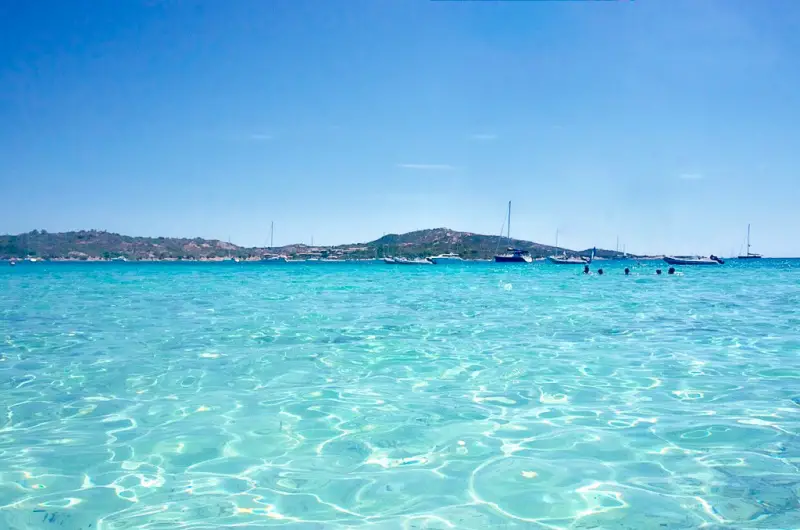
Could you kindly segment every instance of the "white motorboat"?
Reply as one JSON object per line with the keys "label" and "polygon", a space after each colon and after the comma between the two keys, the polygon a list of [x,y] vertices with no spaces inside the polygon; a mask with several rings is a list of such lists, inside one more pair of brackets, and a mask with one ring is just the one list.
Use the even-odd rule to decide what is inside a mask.
{"label": "white motorboat", "polygon": [[400,265],[431,265],[435,264],[430,260],[425,258],[416,258],[410,259],[402,257],[397,257],[393,258],[384,258],[385,263],[389,264]]}
{"label": "white motorboat", "polygon": [[588,258],[580,256],[568,256],[565,254],[558,256],[548,256],[548,262],[556,264],[574,264],[581,265],[588,264],[592,261]]}
{"label": "white motorboat", "polygon": [[724,264],[724,260],[713,255],[707,257],[679,256],[665,256],[662,260],[671,265],[719,265]]}
{"label": "white motorboat", "polygon": [[446,253],[427,258],[435,264],[456,263],[462,263],[464,260],[458,254],[452,253]]}
{"label": "white motorboat", "polygon": [[593,248],[590,257],[578,256],[567,256],[565,252],[559,256],[548,256],[548,260],[552,263],[557,264],[569,264],[586,265],[591,263],[594,259],[596,252],[596,248]]}

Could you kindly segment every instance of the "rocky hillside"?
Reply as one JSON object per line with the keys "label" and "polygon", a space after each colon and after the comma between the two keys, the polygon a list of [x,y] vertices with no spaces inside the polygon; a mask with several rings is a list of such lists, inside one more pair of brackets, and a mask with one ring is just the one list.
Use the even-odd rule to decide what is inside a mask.
{"label": "rocky hillside", "polygon": [[[508,246],[508,241],[503,237],[455,231],[445,228],[437,228],[417,231],[401,234],[389,234],[367,244],[371,247],[377,249],[379,253],[389,255],[428,255],[449,252],[454,252],[469,258],[489,258],[499,251],[502,252]],[[564,249],[525,240],[511,239],[511,246],[528,251],[535,257],[542,257],[566,251],[570,255],[591,255],[591,249],[577,250]],[[623,257],[621,253],[597,248],[597,256],[605,258]]]}
{"label": "rocky hillside", "polygon": [[[120,256],[132,260],[195,259],[217,259],[231,256],[254,259],[269,253],[279,253],[300,258],[305,257],[334,255],[344,258],[370,258],[386,256],[426,256],[449,252],[453,252],[470,259],[489,258],[497,252],[505,249],[508,244],[505,238],[451,230],[446,228],[437,228],[398,234],[390,234],[368,243],[322,247],[311,247],[304,245],[290,245],[276,249],[248,248],[220,241],[197,238],[131,237],[99,230],[52,233],[37,230],[21,235],[0,235],[0,259],[34,256],[50,259],[109,259]],[[564,250],[530,241],[513,239],[512,246],[530,251],[534,257],[543,257]],[[597,255],[606,258],[622,257],[620,253],[598,249]],[[591,248],[579,251],[565,250],[569,255],[590,255]]]}
{"label": "rocky hillside", "polygon": [[235,245],[217,240],[179,238],[149,237],[133,237],[97,230],[56,233],[36,230],[25,234],[0,236],[0,258],[33,256],[51,259],[58,258],[76,259],[125,257],[129,259],[210,258],[232,255],[244,257],[248,254],[247,250]]}

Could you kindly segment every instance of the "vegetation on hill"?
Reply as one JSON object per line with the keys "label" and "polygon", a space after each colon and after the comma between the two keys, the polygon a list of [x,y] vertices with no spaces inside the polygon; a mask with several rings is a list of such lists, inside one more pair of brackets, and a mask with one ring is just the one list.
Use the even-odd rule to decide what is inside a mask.
{"label": "vegetation on hill", "polygon": [[[555,247],[525,240],[513,239],[509,242],[505,237],[485,235],[456,231],[445,228],[438,228],[411,232],[404,234],[388,234],[368,244],[384,255],[422,256],[450,252],[459,253],[463,258],[476,259],[485,259],[505,250],[508,246],[529,251],[533,257],[543,257],[564,252],[570,255],[590,256],[592,248],[578,251]],[[597,248],[596,255],[605,258],[622,257],[622,253]]]}
{"label": "vegetation on hill", "polygon": [[[221,259],[227,257],[237,257],[241,259],[254,259],[271,254],[284,254],[294,257],[333,257],[362,259],[389,256],[427,256],[450,252],[456,253],[467,259],[486,259],[510,246],[505,238],[437,228],[400,234],[389,234],[369,243],[323,247],[311,247],[304,245],[291,245],[273,249],[243,247],[218,240],[195,238],[134,237],[96,230],[53,233],[38,230],[18,235],[0,235],[0,258],[6,259],[33,256],[48,259],[73,259],[77,260],[125,258],[129,260],[202,259]],[[573,251],[513,238],[511,246],[529,251],[536,258],[566,251],[568,255],[589,255],[592,249]],[[597,256],[607,258],[622,257],[619,252],[597,249]]]}
{"label": "vegetation on hill", "polygon": [[25,234],[0,236],[0,257],[6,258],[31,256],[49,259],[90,259],[124,257],[128,259],[139,259],[150,260],[224,257],[229,255],[243,256],[247,254],[246,249],[218,240],[155,237],[134,237],[96,230],[58,233],[35,230]]}

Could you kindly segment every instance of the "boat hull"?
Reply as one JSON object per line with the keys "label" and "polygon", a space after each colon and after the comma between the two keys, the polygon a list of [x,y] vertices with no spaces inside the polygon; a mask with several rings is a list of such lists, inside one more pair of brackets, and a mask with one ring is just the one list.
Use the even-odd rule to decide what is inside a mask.
{"label": "boat hull", "polygon": [[575,265],[584,265],[589,263],[589,260],[585,259],[577,258],[568,258],[564,259],[556,257],[550,256],[547,258],[550,263],[556,264]]}
{"label": "boat hull", "polygon": [[669,257],[663,257],[664,261],[668,264],[673,265],[721,265],[720,261],[717,261],[709,259],[689,259]]}
{"label": "boat hull", "polygon": [[446,264],[463,263],[464,260],[461,258],[443,257],[445,258],[439,257],[433,257],[429,259],[436,264]]}
{"label": "boat hull", "polygon": [[530,263],[534,260],[529,256],[495,256],[494,261],[498,263]]}
{"label": "boat hull", "polygon": [[738,256],[737,259],[760,259],[763,257],[759,255],[746,255],[744,256]]}
{"label": "boat hull", "polygon": [[433,265],[434,263],[426,259],[413,260],[400,258],[384,258],[384,263],[392,265]]}

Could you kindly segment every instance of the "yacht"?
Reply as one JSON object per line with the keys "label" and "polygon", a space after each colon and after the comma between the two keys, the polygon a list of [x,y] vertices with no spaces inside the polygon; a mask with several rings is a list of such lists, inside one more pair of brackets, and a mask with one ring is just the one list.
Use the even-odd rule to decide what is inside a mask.
{"label": "yacht", "polygon": [[593,248],[591,254],[588,258],[584,256],[567,256],[566,252],[564,252],[560,255],[556,255],[548,256],[548,262],[556,264],[578,264],[587,265],[591,263],[594,259],[596,252],[596,248]]}
{"label": "yacht", "polygon": [[717,265],[724,264],[724,260],[713,255],[707,257],[676,256],[665,256],[662,260],[671,265]]}
{"label": "yacht", "polygon": [[423,258],[416,258],[410,259],[403,257],[396,257],[392,258],[384,258],[384,262],[387,264],[400,265],[432,265],[435,263],[429,259]]}
{"label": "yacht", "polygon": [[494,261],[500,263],[514,262],[523,263],[532,263],[533,259],[530,255],[529,251],[509,247],[505,253],[494,256]]}
{"label": "yacht", "polygon": [[435,264],[454,263],[461,263],[464,261],[458,254],[452,253],[446,253],[428,258]]}
{"label": "yacht", "polygon": [[556,255],[548,256],[548,262],[556,264],[587,264],[591,263],[591,259],[581,256],[567,256],[565,252],[564,254],[560,255]]}
{"label": "yacht", "polygon": [[[499,254],[494,256],[494,261],[500,263],[531,263],[533,260],[528,251],[515,248],[509,247],[504,254]],[[510,232],[511,212],[511,201],[509,201],[508,206],[507,236],[507,240],[510,245],[511,242]]]}
{"label": "yacht", "polygon": [[[560,255],[555,254],[547,257],[548,261],[555,264],[579,264],[583,265],[591,263],[594,255],[594,250],[591,258],[587,258],[582,256],[568,256],[565,249]],[[558,229],[556,232],[555,249],[558,250]]]}
{"label": "yacht", "polygon": [[750,242],[750,224],[748,224],[747,235],[747,253],[744,255],[739,255],[737,259],[759,259],[763,257],[759,254],[749,252],[751,247]]}

